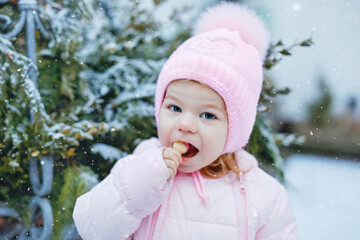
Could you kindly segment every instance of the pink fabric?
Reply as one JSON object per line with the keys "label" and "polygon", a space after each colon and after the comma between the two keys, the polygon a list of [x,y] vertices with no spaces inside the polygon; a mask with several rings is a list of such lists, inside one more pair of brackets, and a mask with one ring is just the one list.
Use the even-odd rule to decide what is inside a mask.
{"label": "pink fabric", "polygon": [[209,200],[209,196],[206,193],[205,187],[202,175],[201,175],[200,171],[196,171],[192,173],[192,177],[194,182],[195,187],[201,199],[204,204],[207,204]]}
{"label": "pink fabric", "polygon": [[[188,79],[197,81],[207,85],[216,91],[224,100],[227,109],[229,125],[227,139],[223,153],[239,151],[248,142],[255,120],[257,105],[262,86],[263,76],[262,64],[268,43],[268,35],[263,23],[253,12],[236,4],[225,3],[217,6],[209,10],[208,14],[199,20],[198,34],[192,37],[179,46],[166,62],[159,75],[155,97],[155,115],[158,123],[160,110],[168,85],[175,80]],[[232,21],[222,21],[223,14],[227,16]],[[242,22],[228,27],[227,22]],[[211,26],[210,22],[220,22]],[[206,22],[211,27],[207,28]],[[219,27],[214,30],[213,26]]]}
{"label": "pink fabric", "polygon": [[[251,155],[244,151],[239,151],[236,156],[240,162],[249,162],[243,166],[251,166],[251,171],[242,176],[244,182],[242,187],[239,176],[231,174],[224,178],[214,179],[203,178],[199,175],[187,174],[179,172],[173,181],[167,181],[169,172],[161,156],[162,149],[158,140],[154,138],[141,143],[134,154],[119,160],[114,167],[109,175],[89,192],[78,198],[74,210],[73,216],[78,232],[84,240],[129,239],[139,240],[150,239],[158,240],[179,239],[204,239],[211,240],[215,239],[268,240],[272,239],[287,240],[298,240],[294,217],[284,188],[274,179],[258,168],[256,161]],[[208,195],[208,203],[204,204],[199,193]],[[194,184],[195,178],[198,186]]]}
{"label": "pink fabric", "polygon": [[245,221],[244,220],[244,225],[245,239],[248,240],[248,218],[247,209],[246,192],[244,176],[242,175],[240,175],[239,178],[239,185],[242,199],[243,213]]}
{"label": "pink fabric", "polygon": [[263,60],[265,56],[269,38],[268,33],[264,24],[258,17],[255,12],[248,10],[245,6],[241,6],[235,3],[225,2],[219,6],[211,8],[204,12],[201,17],[198,21],[195,27],[194,33],[195,35],[203,33],[222,28],[228,29],[232,31],[237,31],[244,42],[255,47],[259,53],[259,54]]}

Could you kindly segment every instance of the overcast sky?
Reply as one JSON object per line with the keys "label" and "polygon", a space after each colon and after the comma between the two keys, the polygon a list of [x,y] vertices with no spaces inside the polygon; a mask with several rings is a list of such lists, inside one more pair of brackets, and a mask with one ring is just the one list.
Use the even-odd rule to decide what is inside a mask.
{"label": "overcast sky", "polygon": [[323,76],[328,82],[335,101],[334,112],[340,115],[344,110],[349,96],[354,96],[358,99],[357,117],[360,118],[360,10],[360,1],[356,0],[343,1],[335,0],[250,0],[246,0],[246,4],[263,14],[270,29],[272,41],[282,40],[289,45],[309,37],[313,38],[315,45],[309,48],[299,48],[295,49],[292,56],[283,60],[278,67],[270,72],[278,86],[288,86],[294,91],[284,98],[279,98],[281,113],[284,117],[295,120],[301,120],[306,117],[307,107],[319,94],[318,85],[318,79]]}

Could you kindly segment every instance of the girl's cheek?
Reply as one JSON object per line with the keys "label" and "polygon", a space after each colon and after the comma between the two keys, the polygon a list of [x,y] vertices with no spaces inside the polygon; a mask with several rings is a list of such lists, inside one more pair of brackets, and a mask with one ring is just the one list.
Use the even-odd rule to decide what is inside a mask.
{"label": "girl's cheek", "polygon": [[166,121],[165,121],[160,124],[159,123],[158,136],[160,141],[162,145],[167,146],[168,146],[168,143],[170,136],[171,133],[168,126],[167,125]]}

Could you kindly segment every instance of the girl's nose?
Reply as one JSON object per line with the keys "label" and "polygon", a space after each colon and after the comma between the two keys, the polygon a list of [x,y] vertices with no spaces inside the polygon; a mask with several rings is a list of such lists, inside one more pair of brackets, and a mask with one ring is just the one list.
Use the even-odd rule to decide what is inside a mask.
{"label": "girl's nose", "polygon": [[183,132],[190,133],[196,133],[198,130],[196,122],[196,119],[189,113],[183,113],[179,118],[178,123],[177,121],[177,126],[176,126],[178,130]]}

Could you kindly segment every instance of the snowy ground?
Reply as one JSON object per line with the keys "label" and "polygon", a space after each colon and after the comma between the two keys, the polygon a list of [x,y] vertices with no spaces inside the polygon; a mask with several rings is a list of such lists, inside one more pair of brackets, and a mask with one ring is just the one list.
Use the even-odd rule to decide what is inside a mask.
{"label": "snowy ground", "polygon": [[285,176],[288,184],[287,189],[296,217],[298,226],[299,234],[301,240],[337,240],[341,239],[352,240],[360,240],[360,163],[345,160],[341,160],[310,155],[299,155],[293,155],[287,159],[286,164]]}

